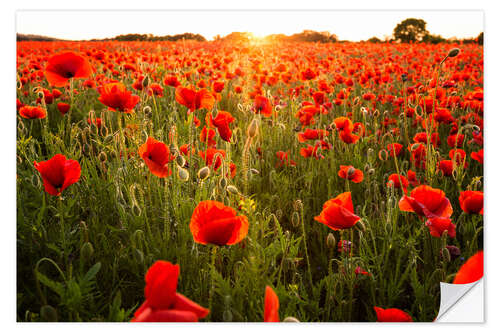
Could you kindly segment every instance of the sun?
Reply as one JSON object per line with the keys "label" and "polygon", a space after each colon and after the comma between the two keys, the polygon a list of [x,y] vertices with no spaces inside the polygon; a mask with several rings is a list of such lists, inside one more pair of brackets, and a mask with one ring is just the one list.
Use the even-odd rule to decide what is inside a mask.
{"label": "sun", "polygon": [[251,45],[256,46],[261,46],[269,43],[269,40],[266,35],[250,32],[249,35],[249,40]]}

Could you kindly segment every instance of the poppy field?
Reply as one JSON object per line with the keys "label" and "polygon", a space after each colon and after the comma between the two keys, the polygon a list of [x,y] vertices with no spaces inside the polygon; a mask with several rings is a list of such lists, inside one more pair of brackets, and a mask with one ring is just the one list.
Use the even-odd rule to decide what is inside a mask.
{"label": "poppy field", "polygon": [[17,42],[17,189],[17,321],[159,321],[312,322],[433,321],[439,312],[441,283],[471,283],[483,276],[483,46],[478,44],[371,43],[365,42],[326,43],[254,41],[222,41],[200,42],[184,40],[175,42]]}

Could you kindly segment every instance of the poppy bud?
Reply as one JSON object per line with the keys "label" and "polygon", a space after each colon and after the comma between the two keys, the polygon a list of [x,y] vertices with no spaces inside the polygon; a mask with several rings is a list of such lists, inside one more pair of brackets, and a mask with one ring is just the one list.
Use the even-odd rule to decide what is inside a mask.
{"label": "poppy bud", "polygon": [[300,322],[297,318],[290,316],[288,317],[287,317],[282,321],[285,322]]}
{"label": "poppy bud", "polygon": [[133,254],[134,258],[138,264],[143,264],[144,261],[144,257],[143,252],[136,248],[133,249]]}
{"label": "poppy bud", "polygon": [[176,158],[179,154],[179,151],[176,145],[175,144],[171,144],[169,148],[171,153],[171,155],[175,156]]}
{"label": "poppy bud", "polygon": [[294,227],[298,227],[300,223],[300,219],[299,215],[297,211],[295,211],[294,213],[293,211],[292,218],[292,224]]}
{"label": "poppy bud", "polygon": [[256,136],[258,132],[258,122],[257,118],[254,118],[250,124],[247,129],[247,135],[251,138],[252,138]]}
{"label": "poppy bud", "polygon": [[43,90],[42,92],[41,90],[37,92],[37,94],[38,98],[43,99],[44,99],[44,95]]}
{"label": "poppy bud", "polygon": [[281,209],[277,209],[279,210],[276,210],[275,214],[278,219],[278,220],[282,218],[283,214],[283,213]]}
{"label": "poppy bud", "polygon": [[408,78],[407,74],[403,73],[401,76],[401,80],[404,82],[405,82],[409,79]]}
{"label": "poppy bud", "polygon": [[215,108],[211,111],[212,119],[215,119],[217,117],[218,113],[218,109],[216,108]]}
{"label": "poppy bud", "polygon": [[189,177],[189,172],[185,169],[179,166],[176,168],[178,169],[178,173],[177,173],[180,180],[184,181],[188,181]]}
{"label": "poppy bud", "polygon": [[334,233],[329,233],[326,240],[326,244],[328,248],[333,248],[335,246],[336,240],[333,234]]}
{"label": "poppy bud", "polygon": [[250,172],[255,175],[261,174],[260,173],[257,169],[252,168],[251,167]]}
{"label": "poppy bud", "polygon": [[225,188],[226,190],[227,184],[227,179],[223,177],[223,178],[220,179],[219,183],[219,187],[224,190]]}
{"label": "poppy bud", "polygon": [[143,108],[143,112],[146,116],[147,117],[149,118],[151,116],[152,110],[150,106],[146,106]]}
{"label": "poppy bud", "polygon": [[226,309],[225,311],[224,309],[223,316],[223,321],[226,322],[231,322],[233,318],[232,316],[232,312],[228,309]]}
{"label": "poppy bud", "polygon": [[371,168],[369,164],[365,164],[364,169],[364,173],[367,173],[370,168]]}
{"label": "poppy bud", "polygon": [[368,174],[371,175],[373,175],[375,172],[376,171],[372,168],[368,170]]}
{"label": "poppy bud", "polygon": [[204,180],[209,177],[210,173],[210,171],[209,167],[205,166],[199,170],[197,175],[200,180]]}
{"label": "poppy bud", "polygon": [[185,158],[181,155],[177,155],[176,160],[177,165],[182,168],[182,166],[183,168],[186,162]]}
{"label": "poppy bud", "polygon": [[347,177],[348,179],[352,177],[353,176],[355,172],[355,168],[351,166],[351,167],[348,168],[347,173]]}
{"label": "poppy bud", "polygon": [[452,261],[453,260],[460,257],[461,253],[460,249],[458,247],[451,245],[447,245],[445,248],[448,250],[451,256]]}
{"label": "poppy bud", "polygon": [[94,250],[92,244],[89,242],[85,242],[82,246],[80,250],[80,255],[82,259],[86,262],[91,258],[94,252]]}
{"label": "poppy bud", "polygon": [[149,84],[149,77],[150,76],[146,75],[143,80],[142,83],[143,87],[147,87]]}
{"label": "poppy bud", "polygon": [[141,236],[144,240],[144,232],[142,230],[138,229],[133,233],[131,238],[132,240],[132,244],[135,248],[135,243],[139,243]]}
{"label": "poppy bud", "polygon": [[441,255],[443,259],[447,262],[450,262],[451,260],[451,256],[449,250],[446,248],[442,248],[441,251]]}
{"label": "poppy bud", "polygon": [[40,312],[40,316],[43,321],[48,322],[57,322],[57,313],[56,309],[49,305],[45,305],[41,307]]}
{"label": "poppy bud", "polygon": [[448,57],[452,58],[453,57],[457,56],[459,54],[460,50],[461,49],[455,48],[454,48],[450,50],[448,54]]}
{"label": "poppy bud", "polygon": [[301,200],[300,199],[296,199],[298,200],[295,200],[293,206],[296,211],[301,211],[303,209],[303,205]]}

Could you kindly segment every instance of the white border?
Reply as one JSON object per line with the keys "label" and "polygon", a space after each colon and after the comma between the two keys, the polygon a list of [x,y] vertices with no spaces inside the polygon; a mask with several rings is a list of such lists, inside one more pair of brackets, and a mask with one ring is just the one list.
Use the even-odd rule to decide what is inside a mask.
{"label": "white border", "polygon": [[[48,1],[23,0],[22,3],[13,1],[3,2],[1,13],[2,48],[0,64],[4,67],[1,73],[2,118],[0,131],[3,157],[0,171],[2,188],[0,200],[3,216],[1,237],[2,255],[2,264],[1,285],[3,298],[0,313],[2,317],[3,329],[7,332],[15,329],[24,330],[79,331],[114,329],[125,331],[150,329],[194,331],[232,331],[255,332],[255,330],[268,330],[285,329],[289,331],[303,332],[305,327],[323,331],[360,329],[373,331],[439,329],[437,330],[469,331],[480,327],[490,329],[499,324],[498,307],[493,304],[500,292],[498,254],[498,242],[496,238],[500,236],[499,215],[497,211],[500,185],[497,170],[500,163],[500,155],[494,150],[500,142],[500,106],[497,98],[500,75],[499,68],[500,56],[498,49],[498,33],[500,29],[500,19],[496,1],[477,0],[473,1],[456,0],[452,1],[421,0],[417,2],[360,0],[331,3],[315,0],[302,1],[292,0],[272,3],[264,0],[255,0],[251,2],[193,0],[169,3],[164,1],[126,0],[105,2],[96,0],[78,1],[73,2],[60,0]],[[343,323],[327,324],[290,325],[242,324],[201,324],[196,326],[174,325],[156,325],[142,326],[123,324],[79,324],[49,325],[15,324],[16,310],[16,267],[15,254],[16,250],[15,203],[15,119],[14,106],[15,84],[15,10],[24,9],[178,9],[209,9],[333,9],[354,10],[358,9],[389,10],[421,10],[430,9],[443,10],[458,9],[462,10],[481,9],[485,10],[485,94],[486,98],[485,119],[486,162],[485,166],[486,190],[485,245],[486,261],[485,265],[486,313],[484,325],[456,324],[415,324],[411,325],[397,324],[393,325],[367,324],[349,324]]]}

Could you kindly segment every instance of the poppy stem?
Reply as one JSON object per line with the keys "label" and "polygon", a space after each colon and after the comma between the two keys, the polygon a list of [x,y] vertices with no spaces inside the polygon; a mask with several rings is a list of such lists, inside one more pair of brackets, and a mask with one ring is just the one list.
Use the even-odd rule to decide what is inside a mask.
{"label": "poppy stem", "polygon": [[311,268],[308,253],[307,246],[306,233],[305,229],[304,220],[303,209],[301,209],[301,213],[300,214],[301,218],[301,222],[303,238],[304,248],[308,271],[309,280],[311,288],[313,287],[313,283],[312,276]]}
{"label": "poppy stem", "polygon": [[[61,228],[62,239],[63,255],[66,260],[67,255],[66,246],[66,236],[64,220],[64,210],[61,196],[57,198],[58,202],[58,206],[59,216]],[[65,259],[64,262],[66,261]]]}
{"label": "poppy stem", "polygon": [[211,272],[209,288],[210,288],[209,293],[209,305],[208,307],[211,311],[209,315],[210,319],[212,319],[212,313],[213,315],[212,306],[214,290],[214,283],[216,271],[215,260],[216,260],[217,246],[214,245],[212,249],[211,264]]}

